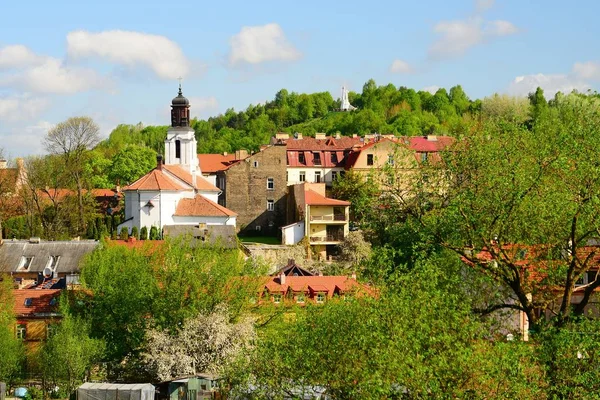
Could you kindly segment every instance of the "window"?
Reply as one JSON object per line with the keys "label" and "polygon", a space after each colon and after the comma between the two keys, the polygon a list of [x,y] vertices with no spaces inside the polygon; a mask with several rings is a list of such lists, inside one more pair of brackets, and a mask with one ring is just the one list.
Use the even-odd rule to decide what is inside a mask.
{"label": "window", "polygon": [[181,144],[180,140],[176,140],[175,143],[175,158],[181,158]]}
{"label": "window", "polygon": [[274,190],[274,178],[267,178],[267,190]]}
{"label": "window", "polygon": [[316,302],[319,303],[323,303],[325,300],[325,294],[323,293],[318,293],[316,297]]}
{"label": "window", "polygon": [[315,152],[314,151],[313,156],[314,165],[321,165],[321,159],[320,154],[319,152]]}
{"label": "window", "polygon": [[340,176],[341,178],[345,177],[345,171],[340,171]]}
{"label": "window", "polygon": [[46,325],[46,338],[50,338],[56,334],[57,330],[57,325],[52,323],[50,323]]}
{"label": "window", "polygon": [[337,171],[333,171],[331,172],[332,182],[336,180],[337,178]]}
{"label": "window", "polygon": [[261,231],[261,227],[260,225],[256,225],[255,228],[256,231],[259,232]]}
{"label": "window", "polygon": [[302,292],[301,294],[298,294],[296,298],[296,302],[299,303],[304,303],[305,301],[305,296]]}
{"label": "window", "polygon": [[48,267],[52,269],[53,270],[55,270],[58,264],[60,257],[61,256],[50,256],[50,261],[49,259]]}
{"label": "window", "polygon": [[24,306],[29,307],[31,307],[32,303],[32,298],[26,298],[24,301]]}
{"label": "window", "polygon": [[16,330],[16,335],[17,339],[25,340],[26,338],[26,325],[24,324],[18,324]]}
{"label": "window", "polygon": [[24,256],[23,256],[21,260],[19,268],[22,269],[28,270],[30,268],[33,258],[34,257]]}
{"label": "window", "polygon": [[258,168],[259,164],[259,163],[258,161],[254,161],[253,164],[254,168]]}
{"label": "window", "polygon": [[273,301],[275,304],[279,304],[281,302],[282,296],[281,294],[274,294],[273,297]]}
{"label": "window", "polygon": [[305,173],[306,175],[305,171],[300,171],[299,174],[299,180],[300,182],[304,182],[305,180]]}
{"label": "window", "polygon": [[374,164],[374,155],[372,154],[367,154],[367,165],[369,166],[373,166]]}
{"label": "window", "polygon": [[299,163],[305,165],[305,157],[304,152],[299,152],[298,157]]}
{"label": "window", "polygon": [[267,211],[274,211],[274,200],[267,200]]}
{"label": "window", "polygon": [[321,172],[319,171],[315,171],[314,176],[314,180],[316,183],[320,183],[321,181]]}
{"label": "window", "polygon": [[335,152],[331,152],[331,163],[336,164],[338,163],[337,153]]}
{"label": "window", "polygon": [[391,153],[389,156],[388,154],[388,164],[392,166],[394,165],[394,157]]}

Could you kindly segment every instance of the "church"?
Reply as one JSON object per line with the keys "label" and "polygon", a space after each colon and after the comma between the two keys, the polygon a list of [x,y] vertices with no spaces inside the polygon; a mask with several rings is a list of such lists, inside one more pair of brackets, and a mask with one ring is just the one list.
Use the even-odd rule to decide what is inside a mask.
{"label": "church", "polygon": [[176,226],[186,226],[205,229],[209,226],[231,226],[235,229],[237,214],[217,203],[221,190],[202,175],[197,154],[197,144],[194,131],[190,126],[190,105],[188,99],[183,96],[180,84],[178,95],[171,102],[171,123],[165,142],[165,157],[158,155],[156,167],[145,175],[123,189],[125,204],[125,221],[117,227],[119,232],[124,226],[131,232],[133,227],[149,229],[155,225],[162,233],[165,227]]}

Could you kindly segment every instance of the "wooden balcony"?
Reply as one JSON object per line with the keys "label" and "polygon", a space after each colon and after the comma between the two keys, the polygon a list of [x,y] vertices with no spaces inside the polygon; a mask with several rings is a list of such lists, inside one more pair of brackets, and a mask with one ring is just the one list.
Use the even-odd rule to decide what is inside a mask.
{"label": "wooden balcony", "polygon": [[331,222],[336,223],[344,223],[348,222],[348,220],[345,214],[331,214],[329,215],[313,216],[312,214],[310,217],[310,222],[313,223],[323,223],[323,222],[327,223]]}

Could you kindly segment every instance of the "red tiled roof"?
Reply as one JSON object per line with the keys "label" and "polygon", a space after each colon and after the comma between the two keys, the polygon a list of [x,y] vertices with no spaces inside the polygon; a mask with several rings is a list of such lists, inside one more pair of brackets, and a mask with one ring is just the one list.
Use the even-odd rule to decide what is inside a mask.
{"label": "red tiled roof", "polygon": [[150,191],[165,190],[183,190],[187,189],[184,186],[177,183],[174,180],[167,177],[164,172],[158,169],[153,169],[152,171],[137,180],[130,185],[124,188],[123,190],[146,190]]}
{"label": "red tiled roof", "polygon": [[201,171],[208,174],[214,173],[225,170],[235,161],[235,154],[222,155],[224,154],[198,154],[198,158]]}
{"label": "red tiled roof", "polygon": [[269,277],[264,286],[269,292],[274,293],[286,292],[289,290],[296,292],[302,292],[325,293],[329,299],[337,293],[341,293],[357,289],[361,289],[366,290],[370,295],[372,293],[369,287],[360,283],[354,278],[346,276],[285,276],[285,284],[281,284],[279,275],[274,277]]}
{"label": "red tiled roof", "polygon": [[[286,140],[287,156],[287,167],[311,167],[315,166],[330,167],[343,167],[345,152],[350,150],[355,147],[362,146],[363,142],[360,137],[353,138],[351,137],[341,137],[337,139],[330,137],[323,139],[317,139],[309,137],[301,139],[290,139]],[[321,163],[315,163],[315,154],[318,154]],[[299,162],[301,153],[304,157],[304,163]]]}
{"label": "red tiled roof", "polygon": [[317,139],[310,137],[299,139],[290,139],[286,140],[286,147],[288,151],[293,150],[315,151],[324,150],[338,150],[351,149],[354,145],[363,145],[363,139],[359,137],[354,138],[347,136],[343,136],[336,139],[330,137],[325,139]]}
{"label": "red tiled roof", "polygon": [[[14,302],[14,311],[16,315],[20,317],[27,316],[35,316],[36,314],[57,312],[58,308],[58,301],[61,291],[60,289],[18,289],[13,290]],[[31,299],[31,305],[26,307],[25,303],[26,299]],[[56,299],[55,304],[51,305],[51,301],[54,297]]]}
{"label": "red tiled roof", "polygon": [[305,190],[305,201],[307,205],[311,205],[318,206],[316,205],[331,206],[350,206],[351,202],[334,199],[328,198],[312,190]]}
{"label": "red tiled roof", "polygon": [[[179,165],[163,165],[163,169],[177,178],[181,180],[187,184],[193,187],[193,179],[192,174],[185,170]],[[204,191],[209,191],[218,192],[221,190],[213,185],[201,176],[196,176],[196,181],[195,188]]]}
{"label": "red tiled roof", "polygon": [[227,216],[237,216],[237,214],[230,210],[208,199],[201,195],[197,195],[193,198],[185,198],[180,200],[178,204],[174,216],[214,216],[218,217]]}

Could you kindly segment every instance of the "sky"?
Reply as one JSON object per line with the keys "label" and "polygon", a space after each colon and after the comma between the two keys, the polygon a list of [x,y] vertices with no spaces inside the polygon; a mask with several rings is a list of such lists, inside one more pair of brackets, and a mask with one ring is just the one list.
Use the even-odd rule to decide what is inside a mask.
{"label": "sky", "polygon": [[169,125],[170,100],[177,94],[178,80],[181,76],[184,95],[190,99],[192,115],[203,119],[230,109],[243,110],[249,105],[272,100],[279,89],[304,93],[328,91],[338,99],[342,85],[360,93],[363,84],[372,78],[380,85],[388,84],[432,91],[460,84],[471,99],[482,98],[499,92],[522,97],[540,85],[548,98],[559,92],[598,90],[600,80],[599,23],[600,1],[517,0],[329,1],[290,1],[118,0],[89,1],[45,0],[16,1],[0,0],[3,19],[0,25],[0,146],[8,159],[44,153],[42,139],[53,125],[73,116],[89,115],[97,122],[104,138],[119,124]]}

